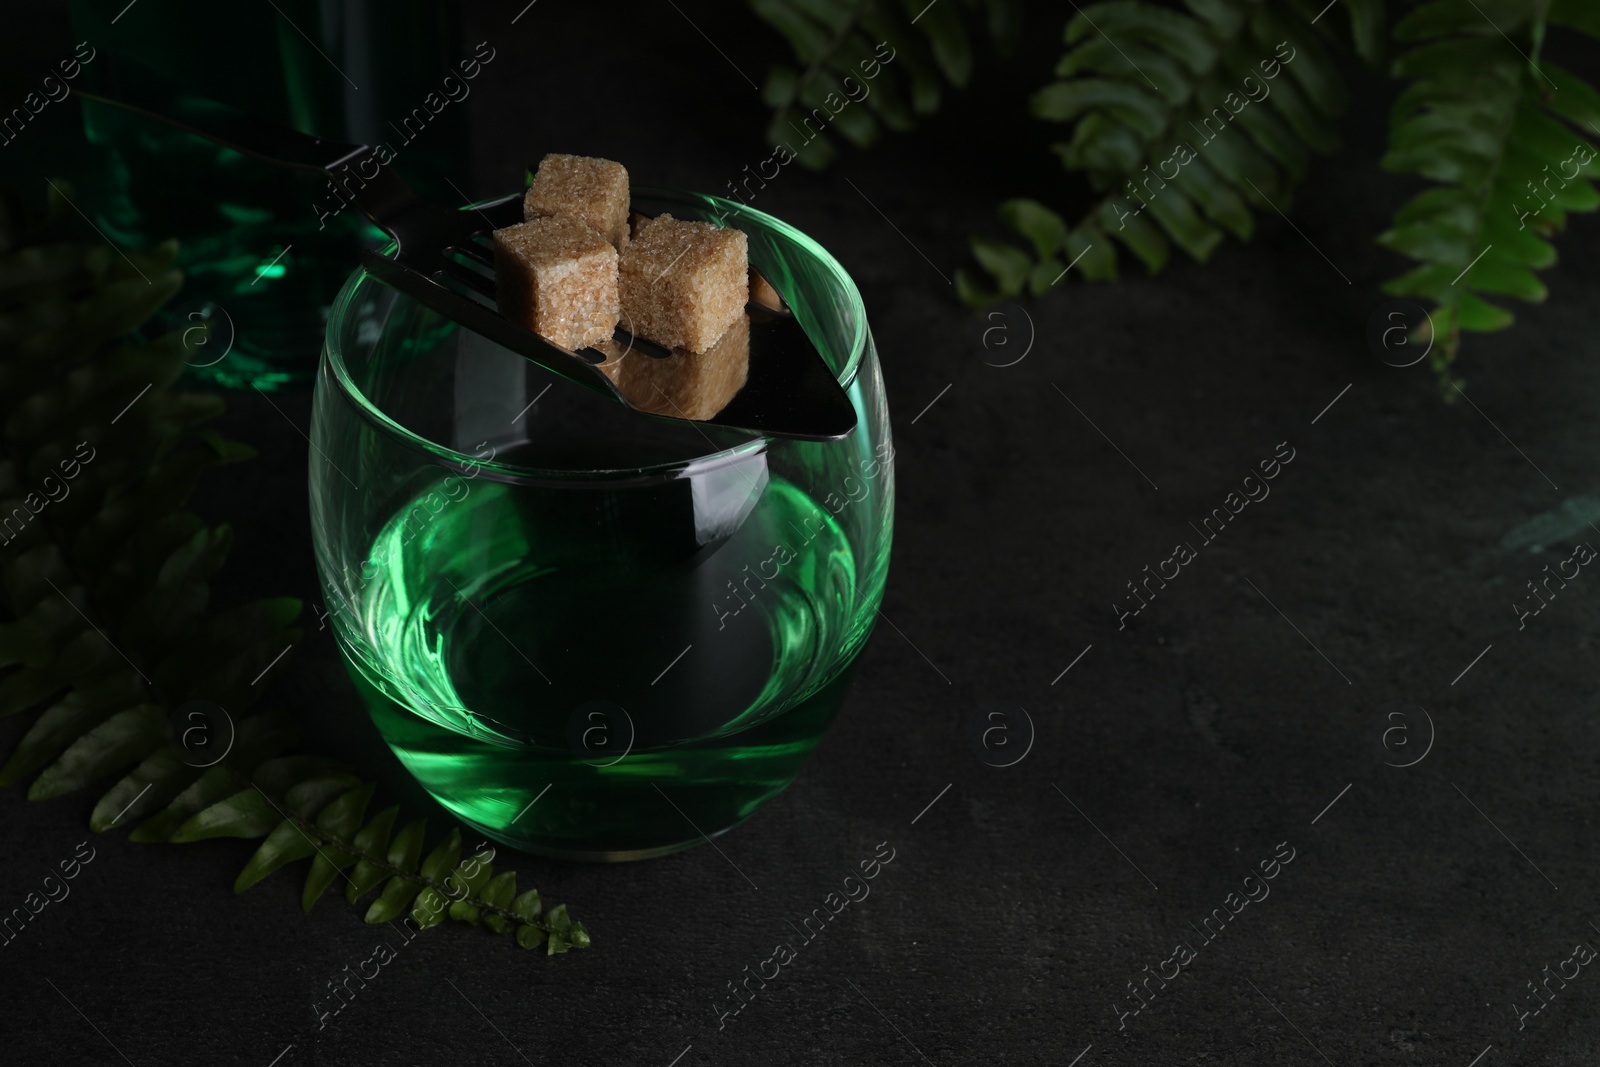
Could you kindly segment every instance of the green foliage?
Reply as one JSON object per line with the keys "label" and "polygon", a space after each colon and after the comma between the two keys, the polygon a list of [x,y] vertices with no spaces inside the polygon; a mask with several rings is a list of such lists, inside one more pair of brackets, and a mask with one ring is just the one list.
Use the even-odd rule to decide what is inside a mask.
{"label": "green foliage", "polygon": [[[142,339],[135,332],[181,285],[172,242],[142,253],[39,241],[40,225],[24,219],[14,200],[0,197],[0,716],[31,714],[31,725],[0,770],[3,786],[31,779],[27,797],[44,800],[112,779],[90,816],[96,833],[134,824],[132,841],[181,843],[219,837],[263,839],[234,884],[239,893],[288,863],[309,859],[301,905],[308,911],[336,879],[343,879],[350,904],[382,888],[365,913],[374,924],[408,914],[423,928],[452,918],[554,953],[589,946],[589,933],[560,906],[544,914],[536,889],[517,895],[514,872],[493,873],[491,850],[462,860],[460,832],[453,829],[425,855],[425,823],[415,821],[391,837],[396,807],[366,818],[375,788],[325,757],[287,754],[298,738],[290,718],[277,710],[251,714],[261,673],[298,640],[299,601],[282,597],[211,611],[208,585],[232,542],[228,526],[210,526],[183,508],[204,470],[250,457],[252,451],[205,428],[225,407],[219,397],[172,390],[190,352],[178,335]],[[174,742],[173,715],[193,700],[218,704],[237,727],[224,759],[206,768]]]}
{"label": "green foliage", "polygon": [[1348,100],[1335,62],[1317,35],[1340,17],[1347,19],[1356,50],[1367,57],[1378,55],[1383,18],[1380,0],[1343,0],[1339,14],[1311,29],[1302,7],[1254,0],[1186,0],[1187,13],[1136,0],[1113,0],[1080,10],[1066,25],[1067,52],[1055,69],[1056,80],[1036,93],[1030,104],[1037,118],[1072,125],[1071,135],[1053,147],[1067,170],[1085,177],[1096,197],[1072,223],[1036,200],[1015,199],[1000,205],[1000,222],[1028,246],[977,236],[971,249],[987,280],[962,271],[956,276],[960,297],[973,306],[1048,290],[1071,270],[1094,282],[1117,278],[1117,244],[1133,254],[1153,274],[1167,265],[1174,244],[1197,261],[1205,262],[1227,234],[1248,240],[1258,211],[1289,211],[1291,190],[1305,174],[1310,154],[1333,152],[1340,144],[1332,122]]}
{"label": "green foliage", "polygon": [[767,133],[771,144],[788,146],[802,164],[816,169],[827,165],[837,152],[824,130],[835,130],[859,148],[875,143],[884,127],[899,131],[910,129],[917,118],[933,114],[940,107],[943,82],[959,87],[967,85],[974,61],[966,24],[982,20],[1003,52],[1014,46],[1021,32],[1022,0],[761,0],[750,0],[753,11],[786,38],[801,69],[777,64],[768,73],[762,95],[775,112]]}
{"label": "green foliage", "polygon": [[[1067,51],[1029,105],[1037,119],[1070,125],[1070,134],[1052,146],[1065,168],[1090,186],[1090,201],[1068,216],[1032,198],[1008,199],[998,207],[1002,236],[974,235],[970,248],[978,269],[957,271],[957,294],[971,306],[1046,292],[1072,272],[1091,282],[1117,279],[1119,246],[1155,274],[1169,264],[1174,246],[1203,263],[1228,235],[1248,241],[1260,212],[1289,214],[1292,194],[1312,157],[1340,147],[1333,121],[1346,106],[1346,89],[1326,42],[1337,41],[1371,64],[1383,58],[1388,30],[1384,0],[1182,0],[1182,6],[1138,0],[1109,0],[1074,10],[1064,29]],[[1392,64],[1393,77],[1409,82],[1394,107],[1384,168],[1437,182],[1401,209],[1379,242],[1421,264],[1384,288],[1434,305],[1432,360],[1442,377],[1459,352],[1461,332],[1504,329],[1514,318],[1490,296],[1542,302],[1547,292],[1536,273],[1557,259],[1550,239],[1564,228],[1568,213],[1600,207],[1600,161],[1589,131],[1600,134],[1600,92],[1541,56],[1546,33],[1552,26],[1600,39],[1600,6],[1589,0],[1420,0],[1392,28],[1393,39],[1405,50]],[[820,27],[785,32],[811,71],[847,72],[849,56],[864,46],[856,26],[872,5],[829,0],[782,3],[752,1],[764,18],[805,7]],[[793,89],[794,74],[778,67],[768,88]],[[958,86],[971,58],[947,72]]]}
{"label": "green foliage", "polygon": [[[1066,215],[1035,199],[1011,198],[998,207],[1002,236],[974,235],[970,247],[977,269],[956,272],[957,294],[971,307],[1048,291],[1071,273],[1091,282],[1117,279],[1119,245],[1154,275],[1168,264],[1174,246],[1203,263],[1228,235],[1248,241],[1261,211],[1286,214],[1311,157],[1339,148],[1333,121],[1347,101],[1340,71],[1324,42],[1337,42],[1371,65],[1383,59],[1390,30],[1384,0],[1194,0],[1108,0],[1074,8],[1064,28],[1067,51],[1029,105],[1035,118],[1071,127],[1053,151],[1092,191],[1088,203]],[[1536,274],[1556,262],[1552,241],[1570,214],[1600,207],[1600,162],[1589,132],[1600,134],[1600,91],[1540,56],[1551,27],[1600,39],[1600,5],[1591,0],[1416,0],[1391,29],[1401,53],[1390,72],[1408,83],[1394,107],[1384,169],[1437,182],[1402,208],[1378,242],[1420,263],[1384,290],[1432,304],[1432,363],[1446,381],[1464,332],[1503,329],[1514,317],[1492,297],[1540,302],[1548,292]],[[961,21],[985,10],[992,34],[1005,46],[1023,33],[1022,0],[877,0],[750,0],[756,14],[783,32],[803,70],[774,66],[765,93],[776,112],[768,139],[792,147],[805,139],[794,117],[813,114],[849,138],[860,147],[937,109],[942,80],[964,87],[973,63]],[[846,74],[859,80],[877,40],[896,50],[862,104],[840,107]],[[825,136],[796,151],[808,166],[825,166],[835,152]]]}
{"label": "green foliage", "polygon": [[1534,272],[1552,266],[1557,254],[1548,239],[1564,228],[1568,212],[1595,210],[1600,197],[1590,179],[1600,176],[1600,164],[1588,135],[1600,121],[1600,93],[1539,55],[1549,25],[1565,26],[1600,38],[1600,8],[1590,0],[1482,0],[1478,8],[1437,0],[1419,6],[1395,26],[1395,39],[1416,44],[1394,62],[1394,76],[1411,81],[1394,106],[1385,170],[1417,174],[1437,183],[1401,209],[1379,242],[1422,263],[1384,287],[1388,293],[1432,302],[1433,345],[1429,357],[1441,373],[1458,354],[1462,331],[1494,331],[1510,325],[1514,315],[1485,296],[1507,296],[1538,304],[1548,292]]}

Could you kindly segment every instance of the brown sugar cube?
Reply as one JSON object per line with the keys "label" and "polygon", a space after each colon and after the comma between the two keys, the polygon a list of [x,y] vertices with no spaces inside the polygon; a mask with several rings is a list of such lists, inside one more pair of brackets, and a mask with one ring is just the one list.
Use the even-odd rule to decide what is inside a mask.
{"label": "brown sugar cube", "polygon": [[524,219],[568,214],[576,216],[601,234],[619,251],[629,239],[629,183],[627,171],[620,163],[598,158],[548,153],[540,162],[533,183],[524,196]]}
{"label": "brown sugar cube", "polygon": [[747,275],[747,237],[743,232],[702,222],[678,220],[665,213],[643,228],[624,250],[620,259],[620,291],[623,313],[629,331],[671,348],[683,347],[693,352],[705,352],[741,316],[749,294]]}
{"label": "brown sugar cube", "polygon": [[752,268],[749,272],[749,294],[751,302],[775,312],[786,313],[787,309],[782,298],[764,276]]}
{"label": "brown sugar cube", "polygon": [[704,354],[676,348],[669,357],[658,359],[636,350],[621,354],[608,350],[608,360],[599,366],[636,408],[653,413],[700,421],[716,416],[746,383],[749,361],[749,317],[743,313]]}
{"label": "brown sugar cube", "polygon": [[494,231],[497,307],[503,315],[565,348],[577,351],[611,338],[620,317],[617,251],[603,236],[572,216],[557,216],[537,219]]}

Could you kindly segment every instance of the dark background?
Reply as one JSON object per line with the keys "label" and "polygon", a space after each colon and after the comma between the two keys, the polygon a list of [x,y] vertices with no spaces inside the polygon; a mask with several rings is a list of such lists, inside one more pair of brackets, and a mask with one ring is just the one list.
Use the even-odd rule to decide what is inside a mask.
{"label": "dark background", "polygon": [[[694,1064],[1401,1065],[1600,1063],[1600,979],[1585,971],[1520,1031],[1512,1007],[1581,940],[1598,946],[1596,642],[1600,579],[1585,572],[1520,633],[1510,604],[1578,541],[1600,541],[1600,480],[1594,472],[1600,224],[1580,217],[1563,239],[1546,306],[1520,307],[1513,331],[1470,338],[1459,369],[1473,403],[1444,403],[1428,369],[1385,367],[1363,341],[1381,282],[1405,266],[1371,242],[1414,187],[1379,171],[1389,88],[1358,82],[1342,156],[1316,161],[1288,223],[1263,215],[1255,242],[1105,288],[1066,283],[1026,308],[1036,339],[1026,360],[1000,369],[978,360],[947,279],[1004,195],[1073,196],[1011,94],[1042,81],[1043,65],[989,60],[938,126],[841,159],[820,177],[788,166],[759,203],[833,249],[865,294],[895,416],[898,528],[884,614],[842,716],[795,785],[718,845],[632,866],[576,866],[508,855],[506,864],[590,926],[594,948],[550,959],[453,923],[412,943],[321,1033],[310,1004],[379,940],[334,894],[304,917],[294,873],[279,874],[237,899],[228,889],[255,843],[143,846],[107,834],[65,901],[50,906],[0,953],[0,1060],[19,1063],[245,1064],[379,1063]],[[765,107],[734,65],[758,82],[783,45],[739,5],[688,1],[614,6],[543,0],[513,27],[514,2],[470,5],[466,42],[489,39],[505,58],[486,68],[472,99],[474,195],[514,189],[528,160],[551,148],[625,160],[636,182],[713,190],[764,156]],[[316,601],[305,492],[309,395],[292,391],[270,405],[236,394],[222,428],[263,455],[206,483],[195,508],[238,533],[217,600],[286,593]],[[298,713],[317,747],[353,760],[417,811],[429,810],[371,730],[327,631],[312,627],[267,698]],[[35,806],[16,787],[0,795],[0,910],[16,906],[84,838],[94,790]],[[1253,504],[1124,631],[1109,605],[1283,441],[1296,451],[1264,502]],[[713,1004],[882,840],[897,850],[893,864],[751,1006],[719,1032]],[[1140,978],[1283,841],[1296,858],[1157,1000],[1117,1032],[1129,980]],[[1038,730],[1031,754],[1007,770],[981,764],[961,733],[975,706],[989,698],[1024,706]],[[59,105],[0,160],[18,184],[72,169],[78,116]],[[8,11],[4,66],[25,78],[71,50],[64,12]],[[1404,720],[1416,754],[1430,733],[1436,743],[1414,767],[1379,739]],[[1061,16],[1050,15],[1025,54],[1050,62]],[[0,723],[8,747],[26,724]]]}

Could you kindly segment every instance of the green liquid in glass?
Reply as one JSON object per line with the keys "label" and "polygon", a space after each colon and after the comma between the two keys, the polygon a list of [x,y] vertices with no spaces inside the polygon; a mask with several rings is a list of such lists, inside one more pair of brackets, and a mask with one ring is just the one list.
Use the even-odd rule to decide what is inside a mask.
{"label": "green liquid in glass", "polygon": [[[347,662],[381,733],[412,774],[457,816],[503,843],[570,858],[638,858],[685,847],[741,821],[793,779],[839,709],[873,614],[857,610],[857,567],[848,539],[829,512],[791,483],[772,475],[732,534],[707,546],[670,541],[668,517],[691,490],[681,481],[657,489],[661,533],[638,529],[639,511],[608,529],[587,510],[569,526],[525,490],[486,480],[459,481],[445,501],[437,481],[394,515],[378,535],[356,593],[361,629],[346,633]],[[606,725],[610,735],[573,746],[596,699],[622,707],[634,735],[614,712]],[[879,575],[869,577],[873,602],[882,589]]]}

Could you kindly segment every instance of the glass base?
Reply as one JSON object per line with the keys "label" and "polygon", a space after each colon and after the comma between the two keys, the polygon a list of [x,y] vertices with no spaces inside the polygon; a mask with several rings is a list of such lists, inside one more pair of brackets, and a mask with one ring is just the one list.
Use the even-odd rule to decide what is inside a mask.
{"label": "glass base", "polygon": [[647,848],[616,850],[579,849],[548,846],[540,842],[519,838],[491,828],[458,814],[462,824],[488,839],[519,851],[552,859],[585,863],[619,863],[654,859],[688,850],[698,845],[716,840],[743,823],[744,819],[718,830],[702,835],[697,833],[678,842]]}
{"label": "glass base", "polygon": [[[797,704],[740,732],[649,750],[635,750],[610,765],[598,765],[560,745],[514,744],[449,728],[392,700],[347,657],[347,666],[383,739],[417,781],[458,820],[498,843],[536,855],[583,862],[617,862],[658,857],[699,845],[738,826],[793,781],[840,709],[860,658],[857,654],[831,681]],[[565,721],[568,710],[551,708],[552,718]]]}

